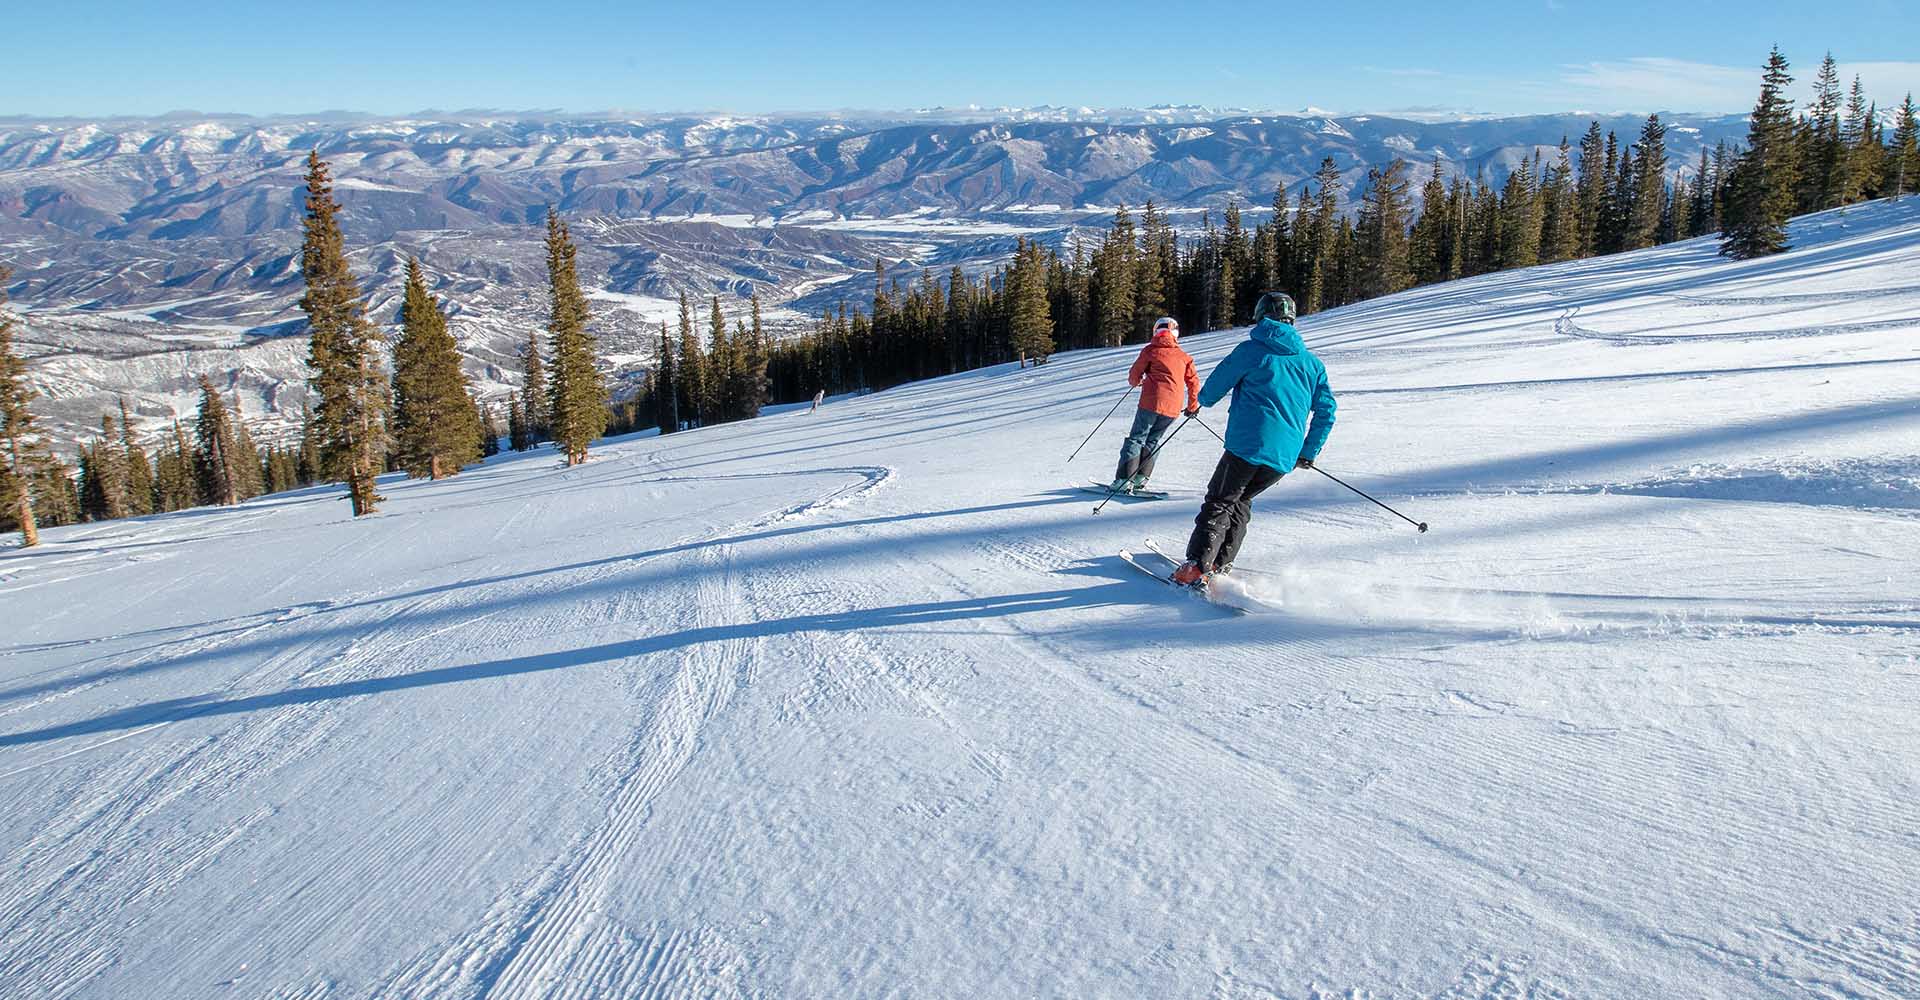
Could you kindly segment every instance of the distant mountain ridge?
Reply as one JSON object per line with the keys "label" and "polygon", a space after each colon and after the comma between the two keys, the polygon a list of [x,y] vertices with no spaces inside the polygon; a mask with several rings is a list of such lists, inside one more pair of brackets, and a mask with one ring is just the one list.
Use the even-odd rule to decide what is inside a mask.
{"label": "distant mountain ridge", "polygon": [[[873,262],[977,271],[1005,259],[1017,234],[1061,245],[1076,226],[1103,225],[1116,206],[1155,202],[1185,224],[1235,201],[1257,214],[1283,185],[1294,195],[1328,155],[1340,166],[1348,204],[1371,168],[1402,157],[1422,176],[1435,164],[1497,183],[1517,164],[1585,131],[1590,115],[1430,121],[1374,116],[1219,114],[1214,108],[929,110],[884,117],[857,112],[775,116],[582,116],[473,112],[384,117],[338,113],[262,118],[194,114],[96,120],[0,118],[0,258],[16,270],[9,292],[28,320],[24,336],[55,432],[67,442],[82,436],[124,395],[139,416],[164,419],[191,408],[196,376],[208,371],[242,398],[245,412],[285,427],[306,400],[297,308],[303,160],[310,149],[331,161],[352,258],[382,322],[387,322],[406,256],[420,255],[452,318],[481,394],[499,399],[517,380],[514,352],[545,319],[538,222],[550,204],[577,221],[583,276],[595,301],[595,328],[617,377],[640,378],[678,293],[736,301],[759,293],[775,326],[791,326],[840,300],[860,303],[871,296]],[[1691,168],[1702,146],[1745,136],[1744,116],[1672,116],[1668,156],[1675,172]],[[1598,118],[1629,145],[1641,118]]]}
{"label": "distant mountain ridge", "polygon": [[[895,215],[908,212],[977,213],[1040,205],[1072,209],[1154,201],[1172,209],[1267,203],[1278,186],[1294,187],[1332,155],[1349,187],[1392,158],[1500,179],[1525,156],[1579,135],[1591,118],[1572,115],[1434,122],[1371,116],[1249,116],[1209,121],[1127,124],[1078,121],[876,122],[829,118],[572,119],[451,116],[441,119],[168,119],[74,122],[0,118],[0,228],[41,223],[85,238],[162,240],[260,235],[297,224],[299,161],[312,148],[334,163],[349,226],[376,240],[401,231],[528,223],[552,204],[565,212],[647,219],[729,214],[777,220]],[[1669,120],[1669,159],[1677,173],[1692,165],[1701,145],[1744,135],[1742,116],[1681,116]],[[1628,143],[1638,131],[1639,118],[1599,119]]]}

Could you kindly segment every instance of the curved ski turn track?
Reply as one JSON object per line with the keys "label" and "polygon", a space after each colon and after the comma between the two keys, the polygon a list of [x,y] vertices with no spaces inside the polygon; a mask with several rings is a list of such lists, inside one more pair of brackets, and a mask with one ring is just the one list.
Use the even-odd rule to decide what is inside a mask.
{"label": "curved ski turn track", "polygon": [[[1920,994],[1920,516],[1920,199],[1803,219],[1792,255],[1735,265],[1702,242],[1431,287],[1304,322],[1342,397],[1326,466],[1435,527],[1423,537],[1317,476],[1290,476],[1260,501],[1238,583],[1283,611],[1236,617],[1158,586],[1120,562],[1121,548],[1181,546],[1217,448],[1198,427],[1173,441],[1158,478],[1175,499],[1093,508],[1079,484],[1103,474],[1122,433],[1116,420],[1072,467],[1063,460],[1120,390],[1133,349],[1065,354],[1032,371],[1001,367],[680,435],[611,440],[571,471],[545,451],[501,458],[442,483],[391,481],[381,515],[354,523],[332,487],[213,510],[48,531],[41,549],[0,553],[0,998],[457,998],[986,996],[1910,998]],[[1188,340],[1204,373],[1242,336],[1230,330]]]}

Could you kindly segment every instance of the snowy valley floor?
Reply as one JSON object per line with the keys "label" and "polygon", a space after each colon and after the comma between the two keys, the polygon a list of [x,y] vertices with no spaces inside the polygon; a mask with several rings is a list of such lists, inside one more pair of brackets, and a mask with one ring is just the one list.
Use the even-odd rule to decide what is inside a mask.
{"label": "snowy valley floor", "polygon": [[[1309,319],[1302,332],[1327,361],[1342,410],[1323,464],[1434,526],[1425,537],[1314,475],[1292,475],[1259,501],[1241,579],[1284,613],[1238,617],[1157,586],[1116,557],[1146,538],[1181,547],[1218,445],[1196,425],[1171,442],[1158,479],[1176,498],[1093,508],[1075,485],[1110,473],[1119,417],[1072,467],[1064,459],[1122,389],[1133,349],[1062,354],[1041,369],[974,372],[734,426],[605,443],[588,466],[562,471],[547,452],[504,458],[443,483],[391,481],[383,514],[355,524],[333,488],[144,520],[51,530],[40,550],[0,552],[0,998],[850,996],[1587,997],[1916,997],[1920,992],[1920,198],[1803,220],[1793,255],[1734,265],[1701,242],[1426,289]],[[1204,374],[1242,335],[1189,338]]]}

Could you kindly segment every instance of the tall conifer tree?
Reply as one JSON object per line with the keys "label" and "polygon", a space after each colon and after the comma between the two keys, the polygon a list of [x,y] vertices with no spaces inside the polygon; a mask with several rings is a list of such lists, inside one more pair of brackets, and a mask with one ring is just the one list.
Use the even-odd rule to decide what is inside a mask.
{"label": "tall conifer tree", "polygon": [[564,222],[549,208],[547,223],[550,319],[548,326],[553,350],[550,411],[554,438],[571,466],[586,460],[589,446],[605,433],[610,419],[610,396],[599,362],[596,340],[588,330],[589,310],[577,276],[577,249]]}
{"label": "tall conifer tree", "polygon": [[124,397],[118,399],[119,417],[119,440],[126,473],[126,495],[129,514],[136,516],[155,513],[154,484],[154,469],[146,453],[140,448],[134,435],[129,408]]}
{"label": "tall conifer tree", "polygon": [[35,426],[35,417],[28,406],[37,395],[27,383],[25,362],[14,346],[16,322],[6,304],[8,300],[6,287],[13,271],[0,264],[0,436],[6,448],[0,462],[0,503],[15,521],[21,534],[23,548],[39,544],[33,490],[37,462],[52,460]]}
{"label": "tall conifer tree", "polygon": [[480,456],[482,436],[477,409],[461,367],[459,351],[437,297],[428,290],[423,271],[416,258],[409,258],[401,315],[402,331],[394,346],[395,460],[410,476],[440,479],[454,474]]}
{"label": "tall conifer tree", "polygon": [[1909,92],[1899,110],[1894,133],[1888,150],[1886,172],[1888,191],[1897,197],[1920,189],[1920,111],[1917,111],[1913,96]]}
{"label": "tall conifer tree", "polygon": [[198,503],[212,505],[235,505],[241,498],[235,467],[236,445],[232,420],[224,401],[208,376],[203,374],[199,379],[201,394],[195,429],[194,465]]}
{"label": "tall conifer tree", "polygon": [[1054,349],[1053,323],[1049,309],[1045,279],[1045,266],[1037,243],[1020,238],[1017,243],[1014,263],[1006,278],[1006,294],[1009,301],[1009,330],[1013,348],[1024,364],[1029,361],[1035,364],[1044,362]]}
{"label": "tall conifer tree", "polygon": [[314,419],[323,460],[330,473],[347,482],[354,517],[370,514],[377,510],[376,478],[384,465],[387,440],[384,419],[389,408],[388,383],[382,366],[383,340],[379,331],[367,318],[359,287],[349,268],[327,166],[313,151],[308,158],[302,268],[306,291],[299,304],[307,316],[310,333],[310,384],[321,398]]}
{"label": "tall conifer tree", "polygon": [[1360,285],[1359,292],[1362,297],[1376,297],[1401,291],[1411,284],[1408,262],[1408,186],[1405,161],[1395,158],[1385,170],[1369,171],[1369,188],[1361,206],[1359,227]]}
{"label": "tall conifer tree", "polygon": [[1792,80],[1786,58],[1775,47],[1769,58],[1760,95],[1750,121],[1747,149],[1732,171],[1724,212],[1721,253],[1742,260],[1788,250],[1785,226],[1795,207],[1794,194],[1798,169],[1792,102],[1785,93]]}
{"label": "tall conifer tree", "polygon": [[1665,129],[1657,114],[1648,118],[1635,148],[1631,202],[1624,234],[1623,249],[1634,250],[1650,247],[1658,243],[1662,217],[1667,200]]}
{"label": "tall conifer tree", "polygon": [[1577,242],[1577,257],[1589,257],[1599,252],[1601,224],[1606,198],[1608,164],[1604,158],[1605,142],[1599,123],[1595,120],[1583,136],[1580,145],[1579,174],[1576,191],[1579,218]]}
{"label": "tall conifer tree", "polygon": [[[1105,346],[1117,346],[1127,341],[1134,328],[1136,283],[1135,267],[1137,254],[1134,229],[1127,209],[1123,204],[1116,211],[1113,223],[1094,259],[1092,285],[1097,318],[1099,343]],[[1032,276],[1040,284],[1041,294],[1045,289],[1044,274],[1037,273]],[[1022,266],[1022,260],[1016,252],[1015,268]],[[1051,352],[1050,322],[1047,338]],[[1038,249],[1036,244],[1033,259],[1038,260]],[[1024,294],[1028,291],[1023,286],[1020,291]]]}

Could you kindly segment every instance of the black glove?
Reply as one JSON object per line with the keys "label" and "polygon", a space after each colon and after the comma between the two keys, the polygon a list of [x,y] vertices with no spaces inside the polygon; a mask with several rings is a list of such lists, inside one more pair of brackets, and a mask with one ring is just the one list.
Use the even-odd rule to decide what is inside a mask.
{"label": "black glove", "polygon": [[1192,405],[1184,411],[1187,417],[1194,417],[1198,415],[1201,409],[1198,405]]}
{"label": "black glove", "polygon": [[1296,469],[1308,469],[1313,468],[1313,459],[1302,456],[1296,459]]}

